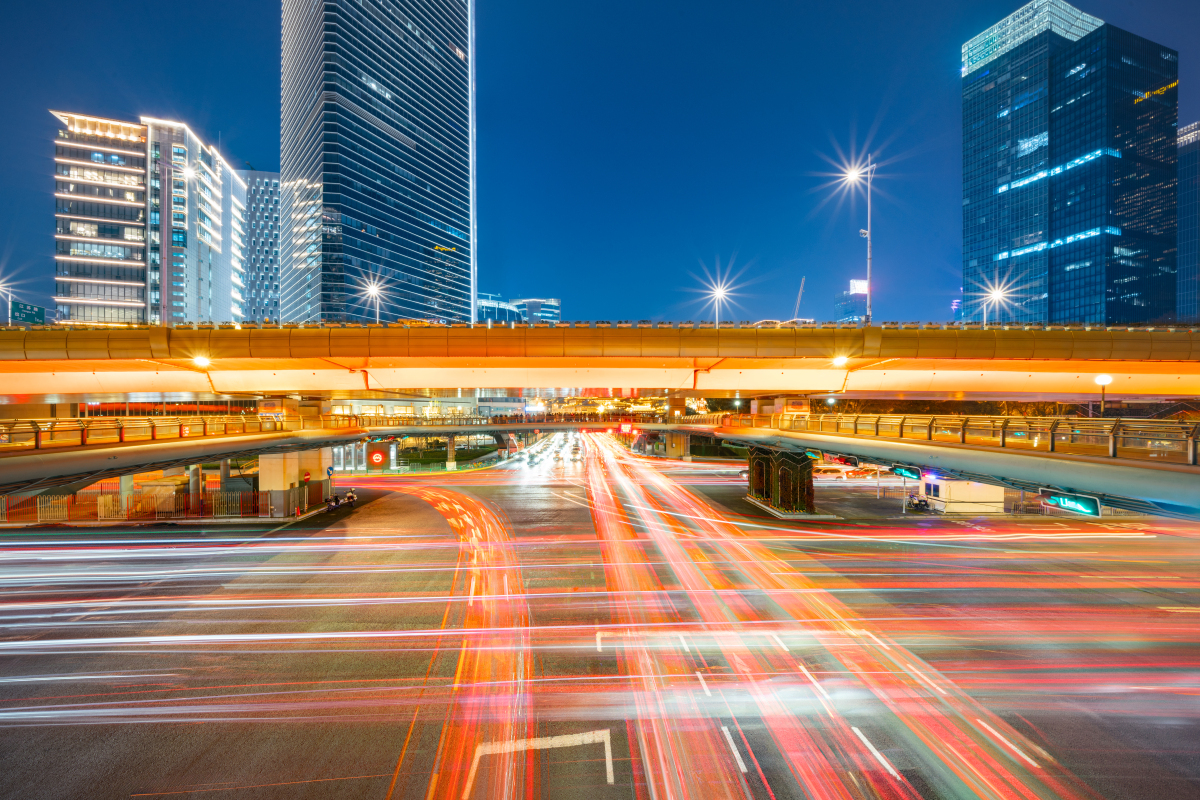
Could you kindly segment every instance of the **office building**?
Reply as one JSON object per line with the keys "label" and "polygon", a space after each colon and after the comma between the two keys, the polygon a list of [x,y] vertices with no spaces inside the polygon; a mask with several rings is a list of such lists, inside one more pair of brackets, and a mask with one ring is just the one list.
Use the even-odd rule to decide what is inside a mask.
{"label": "office building", "polygon": [[523,322],[524,318],[519,310],[510,303],[500,300],[500,295],[481,293],[477,300],[477,321],[510,322]]}
{"label": "office building", "polygon": [[1173,319],[1176,311],[1176,195],[1177,53],[1091,16],[1059,0],[1035,0],[962,46],[963,136],[963,262],[964,320],[981,321],[986,294],[998,289],[1005,297],[988,303],[988,322],[1135,323]]}
{"label": "office building", "polygon": [[545,298],[541,299],[527,298],[528,299],[511,299],[508,303],[515,307],[518,312],[525,321],[530,323],[545,322],[561,322],[561,304],[559,299],[553,298]]}
{"label": "office building", "polygon": [[381,320],[471,321],[475,318],[474,193],[473,33],[469,0],[429,4],[408,0],[314,3],[303,0],[283,0],[281,187],[282,318],[288,321],[375,322],[375,302],[367,289],[378,288]]}
{"label": "office building", "polygon": [[146,117],[132,122],[54,111],[61,125],[55,141],[56,301],[58,319],[65,323],[153,324],[201,321],[235,321],[241,317],[231,291],[242,269],[244,186],[214,146],[203,143],[185,124]]}
{"label": "office building", "polygon": [[1179,322],[1200,323],[1200,233],[1200,121],[1179,128],[1178,139],[1178,252],[1177,309]]}
{"label": "office building", "polygon": [[246,186],[246,223],[247,232],[244,285],[235,287],[235,298],[241,302],[243,320],[261,322],[266,320],[277,321],[280,317],[280,202],[279,173],[249,169],[236,171]]}
{"label": "office building", "polygon": [[866,317],[867,295],[867,280],[849,280],[849,290],[841,293],[837,298],[835,304],[835,321],[846,323],[856,323],[863,322]]}

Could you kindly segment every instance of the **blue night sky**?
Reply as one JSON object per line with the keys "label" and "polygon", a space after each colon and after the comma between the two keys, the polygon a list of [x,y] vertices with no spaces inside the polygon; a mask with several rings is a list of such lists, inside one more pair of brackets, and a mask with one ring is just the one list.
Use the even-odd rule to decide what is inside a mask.
{"label": "blue night sky", "polygon": [[[1019,0],[790,2],[679,0],[598,3],[539,0],[478,0],[479,290],[514,297],[560,296],[566,319],[708,319],[697,291],[706,269],[734,260],[738,307],[721,315],[728,319],[791,318],[801,276],[808,277],[800,316],[832,319],[834,295],[865,274],[865,204],[831,200],[829,160],[869,144],[881,161],[875,208],[876,319],[945,320],[960,284],[961,190],[959,57],[961,43],[1021,6]],[[218,139],[230,162],[279,169],[279,6],[266,0],[172,4],[60,1],[15,4],[6,10],[6,41],[0,57],[8,88],[0,142],[7,185],[0,195],[0,257],[4,276],[18,282],[19,299],[50,306],[53,287],[53,120],[48,107],[133,119],[142,113],[186,121],[205,139]],[[1074,4],[1101,19],[1180,51],[1181,124],[1200,119],[1200,4],[1193,0],[1082,0]],[[141,45],[174,40],[180,44],[170,56],[147,53]]]}

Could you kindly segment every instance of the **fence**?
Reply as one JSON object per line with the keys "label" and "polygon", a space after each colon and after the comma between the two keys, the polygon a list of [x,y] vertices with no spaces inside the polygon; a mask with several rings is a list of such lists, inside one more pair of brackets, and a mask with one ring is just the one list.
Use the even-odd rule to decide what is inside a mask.
{"label": "fence", "polygon": [[81,492],[69,495],[0,495],[0,523],[40,523],[217,519],[224,518],[275,518],[296,516],[323,504],[329,488],[328,481],[317,481],[306,485],[283,490],[233,492],[229,491],[208,491],[195,493],[145,492]]}
{"label": "fence", "polygon": [[348,429],[360,426],[356,417],[339,415],[308,416],[234,415],[230,416],[152,417],[102,417],[40,420],[0,420],[0,450],[43,449],[140,441],[151,441],[318,429]]}
{"label": "fence", "polygon": [[842,415],[796,414],[750,415],[711,414],[681,418],[681,423],[732,428],[741,427],[814,432],[833,435],[899,439],[974,445],[989,447],[1197,465],[1197,443],[1200,425],[1190,421],[1150,421],[1142,419],[1063,417],[994,417],[906,415]]}

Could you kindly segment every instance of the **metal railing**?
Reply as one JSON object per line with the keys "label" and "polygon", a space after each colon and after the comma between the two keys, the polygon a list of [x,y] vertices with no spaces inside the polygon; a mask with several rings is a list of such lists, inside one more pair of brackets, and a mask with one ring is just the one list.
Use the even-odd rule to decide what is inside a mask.
{"label": "metal railing", "polygon": [[154,417],[104,417],[28,420],[0,420],[0,452],[27,449],[45,449],[143,441],[154,441],[320,429],[349,429],[359,427],[357,418],[350,415],[301,416],[267,415],[223,415],[219,416]]}
{"label": "metal railing", "polygon": [[1197,466],[1197,443],[1200,427],[1196,422],[1115,418],[894,415],[845,415],[791,414],[757,415],[710,414],[680,418],[681,424],[731,428],[765,428],[787,431],[805,431],[833,435],[922,441],[934,443],[964,444],[1009,449],[1096,456]]}
{"label": "metal railing", "polygon": [[324,493],[329,490],[328,482],[321,481],[284,490],[177,492],[141,491],[123,493],[86,491],[67,495],[0,495],[0,522],[7,523],[87,522],[241,518],[296,516],[324,503]]}

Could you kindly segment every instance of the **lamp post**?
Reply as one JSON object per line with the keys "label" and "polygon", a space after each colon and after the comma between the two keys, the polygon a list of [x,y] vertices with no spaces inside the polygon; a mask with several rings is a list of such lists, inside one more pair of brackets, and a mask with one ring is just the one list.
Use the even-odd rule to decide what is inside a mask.
{"label": "lamp post", "polygon": [[872,320],[872,260],[873,256],[872,239],[872,188],[873,174],[878,164],[872,162],[870,153],[865,167],[853,167],[845,173],[845,180],[855,184],[865,176],[867,184],[867,228],[859,231],[861,237],[866,238],[867,242],[867,292],[865,324],[869,326]]}
{"label": "lamp post", "polygon": [[376,324],[379,324],[380,320],[380,297],[381,291],[379,285],[376,283],[372,282],[367,284],[365,291],[374,301],[375,307]]}
{"label": "lamp post", "polygon": [[713,299],[716,310],[716,328],[719,329],[720,304],[725,298],[727,294],[727,291],[724,285],[716,285],[711,292],[711,296]]}
{"label": "lamp post", "polygon": [[0,284],[0,294],[4,295],[7,301],[7,325],[12,326],[12,314],[13,293],[9,284]]}
{"label": "lamp post", "polygon": [[1105,413],[1105,398],[1106,386],[1112,383],[1113,379],[1111,376],[1104,374],[1095,377],[1094,382],[1100,386],[1101,394],[1101,417],[1103,417]]}
{"label": "lamp post", "polygon": [[982,326],[986,329],[987,321],[987,309],[989,303],[997,305],[1005,301],[1007,294],[1003,289],[997,288],[989,292],[985,297],[983,303],[983,313]]}

